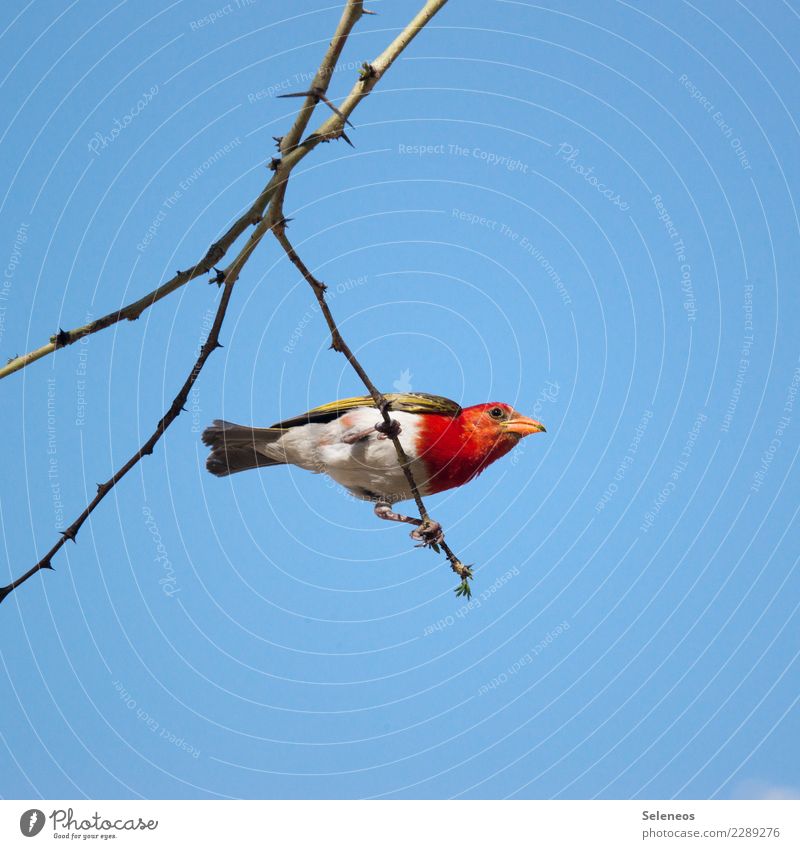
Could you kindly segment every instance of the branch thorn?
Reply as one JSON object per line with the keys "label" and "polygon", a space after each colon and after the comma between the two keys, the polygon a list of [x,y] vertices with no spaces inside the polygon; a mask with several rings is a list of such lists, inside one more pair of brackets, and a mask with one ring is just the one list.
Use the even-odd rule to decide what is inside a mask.
{"label": "branch thorn", "polygon": [[57,333],[53,338],[54,343],[56,348],[65,346],[69,344],[70,340],[70,333],[65,331],[59,327],[58,335]]}
{"label": "branch thorn", "polygon": [[312,97],[318,102],[323,102],[339,117],[347,124],[352,127],[353,125],[340,109],[328,99],[323,89],[316,87],[309,90],[278,95],[278,98],[305,97]]}

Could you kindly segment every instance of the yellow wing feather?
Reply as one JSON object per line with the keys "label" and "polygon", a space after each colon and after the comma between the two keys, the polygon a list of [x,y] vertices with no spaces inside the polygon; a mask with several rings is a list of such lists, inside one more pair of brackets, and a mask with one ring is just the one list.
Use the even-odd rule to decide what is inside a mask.
{"label": "yellow wing feather", "polygon": [[[453,401],[444,397],[423,393],[387,393],[385,397],[389,403],[390,410],[418,413],[436,413],[456,417],[461,411],[460,405]],[[285,429],[310,423],[323,423],[334,420],[349,410],[361,407],[376,407],[372,396],[360,396],[335,401],[316,407],[303,414],[273,425],[271,429]]]}

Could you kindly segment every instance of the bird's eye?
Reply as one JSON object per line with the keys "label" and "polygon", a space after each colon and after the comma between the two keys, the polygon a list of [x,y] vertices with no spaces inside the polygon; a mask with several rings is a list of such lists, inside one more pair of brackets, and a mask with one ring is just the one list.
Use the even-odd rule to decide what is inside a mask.
{"label": "bird's eye", "polygon": [[494,419],[502,419],[504,416],[504,412],[502,408],[498,407],[494,407],[489,411],[489,415]]}

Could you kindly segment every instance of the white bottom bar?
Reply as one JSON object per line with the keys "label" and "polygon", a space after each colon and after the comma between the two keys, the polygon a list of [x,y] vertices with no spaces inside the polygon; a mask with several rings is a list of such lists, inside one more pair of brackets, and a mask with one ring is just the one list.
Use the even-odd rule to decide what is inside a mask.
{"label": "white bottom bar", "polygon": [[800,802],[796,801],[347,801],[30,801],[0,801],[0,846],[36,846],[35,842],[166,847],[223,845],[227,846],[308,847],[346,846],[355,849],[487,849],[492,846],[501,849],[595,849],[624,849],[635,846],[734,847],[738,849],[800,847]]}

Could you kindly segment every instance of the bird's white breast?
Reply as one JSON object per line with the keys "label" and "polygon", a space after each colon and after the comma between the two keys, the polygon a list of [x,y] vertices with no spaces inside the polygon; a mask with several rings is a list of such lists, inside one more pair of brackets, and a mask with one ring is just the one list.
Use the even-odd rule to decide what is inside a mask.
{"label": "bird's white breast", "polygon": [[[358,497],[368,499],[378,496],[391,503],[412,498],[404,473],[399,464],[393,442],[372,429],[383,417],[373,408],[362,407],[352,410],[328,424],[308,424],[292,428],[276,442],[264,448],[264,454],[315,472],[327,474]],[[427,472],[422,462],[417,459],[416,438],[420,420],[417,414],[398,411],[391,415],[401,426],[400,441],[412,464],[412,472],[423,493]],[[343,441],[344,435],[355,435],[363,431],[370,431],[368,435],[352,443]]]}

